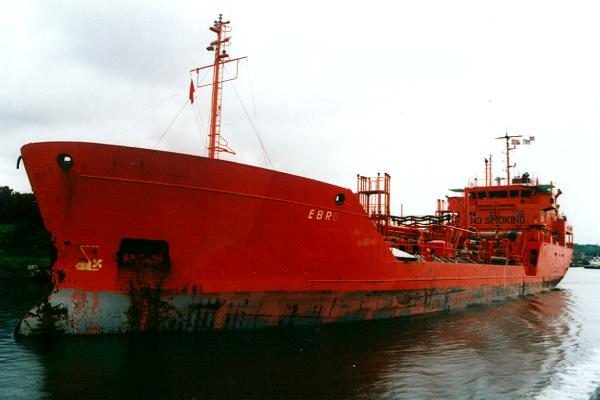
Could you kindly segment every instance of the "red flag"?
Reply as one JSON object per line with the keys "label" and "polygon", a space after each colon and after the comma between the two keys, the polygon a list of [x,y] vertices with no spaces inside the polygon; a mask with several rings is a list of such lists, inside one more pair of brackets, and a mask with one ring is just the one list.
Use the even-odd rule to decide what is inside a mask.
{"label": "red flag", "polygon": [[189,95],[189,99],[192,105],[194,102],[194,95],[195,89],[194,84],[192,79],[190,83]]}

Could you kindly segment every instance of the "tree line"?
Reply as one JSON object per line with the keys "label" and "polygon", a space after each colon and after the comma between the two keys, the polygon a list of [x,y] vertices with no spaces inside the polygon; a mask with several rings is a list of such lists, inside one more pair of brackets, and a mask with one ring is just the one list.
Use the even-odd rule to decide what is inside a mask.
{"label": "tree line", "polygon": [[18,193],[6,185],[0,188],[0,256],[26,255],[28,256],[45,257],[49,255],[52,250],[49,232],[44,228],[42,219],[37,202],[33,193]]}
{"label": "tree line", "polygon": [[38,226],[42,226],[42,220],[36,200],[33,193],[19,193],[7,186],[0,187],[0,224],[10,224],[27,222]]}
{"label": "tree line", "polygon": [[579,260],[588,259],[588,260],[596,256],[600,256],[600,245],[590,244],[574,244],[574,260]]}

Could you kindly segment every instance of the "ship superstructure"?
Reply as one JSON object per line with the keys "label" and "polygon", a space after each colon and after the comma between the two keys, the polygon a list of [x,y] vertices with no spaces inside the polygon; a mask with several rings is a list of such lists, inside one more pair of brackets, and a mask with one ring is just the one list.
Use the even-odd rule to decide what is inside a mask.
{"label": "ship superstructure", "polygon": [[515,136],[506,135],[499,138],[507,141],[507,184],[498,177],[494,185],[490,160],[485,159],[485,180],[482,186],[475,179],[469,187],[451,190],[461,195],[447,196],[446,200],[438,200],[435,214],[424,216],[394,216],[390,214],[390,175],[386,173],[373,178],[358,176],[357,193],[362,206],[376,224],[389,246],[435,262],[462,262],[501,265],[524,265],[528,274],[535,275],[541,243],[552,244],[573,249],[573,230],[566,217],[559,212],[558,197],[563,193],[552,184],[542,184],[527,173],[514,177],[510,177],[510,151],[515,149],[508,146],[509,140]]}

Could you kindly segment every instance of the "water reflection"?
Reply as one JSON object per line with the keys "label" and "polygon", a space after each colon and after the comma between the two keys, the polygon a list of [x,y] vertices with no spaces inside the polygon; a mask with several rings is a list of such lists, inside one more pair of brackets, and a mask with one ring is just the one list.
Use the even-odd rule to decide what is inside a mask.
{"label": "water reflection", "polygon": [[[577,357],[582,327],[569,289],[484,307],[476,307],[460,312],[371,323],[363,323],[317,329],[244,333],[137,336],[63,337],[43,340],[27,339],[12,345],[11,353],[17,351],[16,375],[0,373],[7,387],[22,387],[11,394],[36,394],[28,397],[67,398],[276,398],[509,398],[535,395],[550,384],[555,371],[564,369],[570,358]],[[14,376],[25,377],[27,383],[14,386]]]}
{"label": "water reflection", "polygon": [[555,291],[542,296],[531,297],[522,301],[509,302],[496,306],[473,309],[459,315],[453,314],[435,318],[427,318],[417,322],[406,331],[410,333],[387,346],[386,353],[391,355],[386,361],[386,368],[380,371],[370,388],[384,397],[407,398],[514,398],[526,395],[532,395],[547,384],[552,371],[565,362],[565,353],[572,350],[572,332],[580,329],[574,321],[572,304],[569,291]]}
{"label": "water reflection", "polygon": [[32,305],[40,300],[48,289],[44,285],[34,284],[16,284],[9,282],[1,282],[0,287],[0,398],[21,399],[29,399],[41,397],[44,376],[46,371],[39,357],[40,352],[31,350],[30,348],[16,345],[13,335],[18,320]]}

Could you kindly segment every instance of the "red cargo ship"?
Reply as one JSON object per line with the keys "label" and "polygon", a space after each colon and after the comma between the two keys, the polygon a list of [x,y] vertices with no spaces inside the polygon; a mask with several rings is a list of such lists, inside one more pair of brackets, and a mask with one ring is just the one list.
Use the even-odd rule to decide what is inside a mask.
{"label": "red cargo ship", "polygon": [[220,18],[211,29],[218,36],[209,49],[214,50],[212,116],[207,157],[111,145],[77,142],[28,143],[20,152],[47,228],[52,234],[57,253],[53,266],[53,288],[51,294],[24,317],[15,331],[19,335],[56,333],[89,334],[153,331],[204,331],[321,324],[396,317],[462,308],[471,304],[486,303],[553,288],[564,276],[571,260],[573,243],[572,231],[556,202],[561,192],[550,185],[543,185],[526,175],[511,178],[510,149],[517,137],[506,134],[506,181],[493,184],[491,162],[486,162],[485,184],[469,186],[445,201],[438,200],[437,212],[429,216],[394,216],[390,214],[390,177],[387,173],[373,178],[358,176],[357,192],[299,176],[217,159],[222,151],[231,151],[220,138],[221,96],[224,63],[234,62],[223,48],[230,40],[228,23]]}

